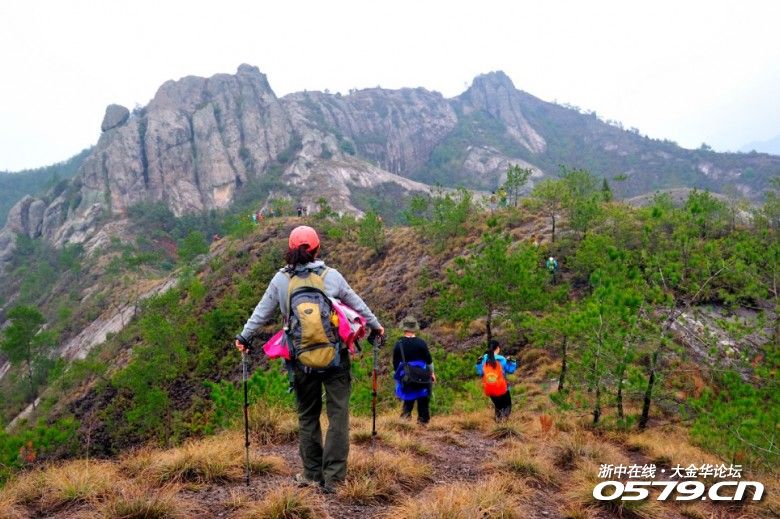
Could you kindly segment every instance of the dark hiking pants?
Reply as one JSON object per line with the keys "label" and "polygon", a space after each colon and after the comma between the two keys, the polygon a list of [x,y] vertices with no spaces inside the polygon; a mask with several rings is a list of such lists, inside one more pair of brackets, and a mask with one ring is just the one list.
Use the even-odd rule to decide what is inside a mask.
{"label": "dark hiking pants", "polygon": [[490,397],[494,405],[495,409],[495,416],[497,420],[508,417],[511,413],[512,404],[510,391],[507,391],[505,394],[497,397]]}
{"label": "dark hiking pants", "polygon": [[[305,372],[298,366],[294,367],[295,389],[298,407],[299,427],[299,450],[304,469],[303,475],[310,480],[328,484],[343,481],[346,475],[349,446],[349,402],[351,390],[350,360],[347,352],[341,351],[341,367],[319,372]],[[329,424],[323,447],[320,419],[322,408],[322,395],[324,385],[327,413]]]}
{"label": "dark hiking pants", "polygon": [[410,419],[416,401],[417,403],[418,423],[427,424],[430,420],[430,414],[429,407],[430,397],[423,397],[415,400],[404,400],[403,403],[402,417],[405,418]]}

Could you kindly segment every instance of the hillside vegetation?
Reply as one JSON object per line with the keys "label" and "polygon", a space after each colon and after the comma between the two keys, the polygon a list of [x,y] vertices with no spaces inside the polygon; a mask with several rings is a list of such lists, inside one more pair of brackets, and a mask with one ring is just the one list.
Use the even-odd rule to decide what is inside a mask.
{"label": "hillside vegetation", "polygon": [[[780,409],[777,282],[780,270],[780,205],[771,191],[764,206],[748,214],[704,192],[693,191],[681,207],[662,195],[640,210],[610,201],[608,187],[583,170],[566,170],[560,178],[542,181],[526,199],[481,208],[466,191],[413,197],[403,215],[410,226],[386,229],[374,212],[361,219],[335,216],[326,204],[308,219],[274,218],[253,226],[248,219],[223,216],[185,221],[173,219],[165,235],[152,235],[140,216],[133,225],[139,239],[113,244],[95,281],[108,299],[125,297],[143,280],[177,279],[171,289],[143,301],[126,325],[83,359],[59,365],[38,388],[42,402],[26,423],[0,435],[1,477],[10,480],[0,494],[0,515],[164,517],[230,514],[253,517],[349,517],[388,513],[388,517],[459,517],[526,517],[607,517],[619,514],[636,517],[730,517],[777,514],[778,421]],[[288,231],[303,221],[321,231],[325,261],[342,271],[389,329],[388,345],[400,334],[393,323],[410,311],[419,317],[437,367],[432,426],[425,431],[391,417],[396,411],[387,349],[381,353],[380,438],[372,449],[366,416],[370,413],[370,355],[365,352],[353,360],[353,460],[350,478],[334,498],[287,488],[287,475],[299,468],[295,448],[296,425],[286,378],[279,365],[252,354],[253,485],[248,491],[241,488],[242,444],[235,431],[241,408],[239,358],[231,342],[281,263]],[[743,463],[749,476],[768,485],[765,502],[729,509],[706,503],[683,506],[646,501],[624,510],[605,508],[589,498],[600,462],[666,465],[718,462]],[[520,365],[512,386],[515,413],[508,423],[493,425],[472,366],[488,337],[497,337]],[[38,329],[40,321],[9,315],[12,329]],[[212,225],[226,235],[204,250],[205,229]],[[4,335],[3,350],[25,341],[22,331]],[[46,350],[37,338],[21,348],[19,366],[25,365],[23,352]],[[549,255],[557,257],[561,268],[554,279],[543,265]],[[423,491],[432,507],[425,512],[413,498]],[[277,322],[258,336],[256,347],[279,327]],[[136,262],[142,244],[152,256]]]}

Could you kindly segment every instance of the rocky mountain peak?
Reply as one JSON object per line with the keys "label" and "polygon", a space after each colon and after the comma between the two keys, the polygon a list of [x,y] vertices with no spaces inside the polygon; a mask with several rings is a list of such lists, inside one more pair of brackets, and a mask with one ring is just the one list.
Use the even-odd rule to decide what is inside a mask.
{"label": "rocky mountain peak", "polygon": [[198,110],[214,99],[227,95],[236,95],[261,100],[266,103],[276,101],[276,96],[271,87],[265,74],[261,73],[258,67],[242,64],[235,75],[227,74],[217,74],[207,78],[196,76],[187,76],[178,80],[169,80],[161,85],[149,105],[147,109],[167,109],[184,110],[191,112]]}
{"label": "rocky mountain peak", "polygon": [[[462,95],[449,99],[423,88],[356,90],[347,95],[305,91],[277,98],[266,77],[257,67],[242,63],[234,74],[217,74],[208,78],[191,76],[165,82],[147,106],[130,114],[126,107],[110,104],[100,128],[104,131],[90,155],[83,161],[76,177],[39,198],[22,199],[9,214],[6,228],[0,234],[0,265],[11,256],[16,233],[42,238],[58,246],[92,239],[110,218],[123,219],[129,208],[141,202],[163,202],[177,215],[229,207],[239,191],[254,183],[274,186],[272,196],[294,198],[294,203],[312,207],[322,195],[338,210],[360,213],[358,198],[373,190],[377,197],[391,193],[399,199],[411,191],[428,191],[427,184],[460,185],[486,190],[495,189],[502,181],[509,165],[518,164],[534,169],[533,181],[563,164],[587,168],[602,176],[628,175],[624,195],[634,195],[661,187],[710,187],[729,180],[747,195],[763,174],[778,170],[780,157],[706,153],[682,149],[671,143],[661,143],[605,123],[596,117],[537,99],[517,89],[505,72],[497,71],[477,76]],[[677,186],[667,181],[670,160],[679,164]],[[743,171],[754,171],[741,183]],[[707,183],[692,184],[691,177]]]}
{"label": "rocky mountain peak", "polygon": [[476,76],[473,80],[470,88],[475,89],[488,89],[494,91],[501,89],[512,91],[515,91],[515,86],[512,80],[505,72],[498,70]]}
{"label": "rocky mountain peak", "polygon": [[507,131],[514,140],[529,151],[535,154],[543,153],[546,148],[546,141],[533,127],[525,117],[520,97],[521,93],[517,90],[509,77],[501,70],[477,76],[474,80],[470,88],[458,98],[464,103],[464,108],[467,113],[476,110],[481,110],[502,121],[507,126]]}

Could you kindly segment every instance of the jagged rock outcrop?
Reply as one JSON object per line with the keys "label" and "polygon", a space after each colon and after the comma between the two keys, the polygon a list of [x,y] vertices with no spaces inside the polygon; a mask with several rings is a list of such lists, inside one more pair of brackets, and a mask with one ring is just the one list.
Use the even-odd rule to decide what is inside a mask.
{"label": "jagged rock outcrop", "polygon": [[148,106],[122,126],[103,133],[94,152],[82,166],[82,201],[88,204],[101,203],[112,214],[124,214],[130,206],[145,200],[166,202],[176,215],[214,208],[226,208],[232,200],[236,190],[250,178],[263,173],[268,163],[290,144],[292,133],[289,121],[263,74],[255,67],[242,65],[236,75],[220,74],[210,78],[189,77],[164,83]]}
{"label": "jagged rock outcrop", "polygon": [[130,113],[126,107],[115,104],[111,104],[106,109],[105,115],[101,125],[101,131],[104,132],[106,131],[122,125],[128,120]]}
{"label": "jagged rock outcrop", "polygon": [[544,152],[546,148],[546,141],[531,125],[524,116],[524,111],[519,99],[518,92],[510,78],[502,71],[481,75],[474,79],[472,86],[458,98],[463,102],[464,112],[468,112],[481,110],[491,115],[505,124],[507,132],[520,144],[529,151],[535,154]]}
{"label": "jagged rock outcrop", "polygon": [[377,88],[352,91],[348,95],[301,91],[277,99],[265,76],[254,66],[240,65],[235,75],[221,74],[206,78],[192,76],[164,83],[148,105],[131,113],[119,104],[107,107],[99,141],[68,186],[38,199],[27,197],[14,206],[0,240],[0,263],[9,256],[15,233],[44,238],[57,245],[88,240],[110,219],[122,219],[130,207],[144,201],[164,202],[176,215],[228,207],[242,188],[269,175],[285,184],[274,196],[292,196],[307,206],[322,195],[338,210],[359,211],[351,196],[354,189],[378,189],[388,183],[396,187],[381,192],[403,193],[428,189],[427,184],[461,185],[484,190],[496,189],[510,163],[533,169],[532,181],[557,170],[561,164],[586,168],[606,177],[620,175],[627,180],[612,185],[617,195],[626,196],[681,185],[712,189],[727,181],[748,197],[757,197],[772,172],[780,171],[780,156],[720,154],[704,150],[685,150],[667,141],[656,141],[604,122],[594,115],[546,102],[519,90],[502,71],[478,76],[462,95],[449,99],[423,88],[392,90]]}
{"label": "jagged rock outcrop", "polygon": [[6,229],[13,233],[26,235],[32,238],[40,236],[41,229],[45,208],[45,204],[42,200],[34,198],[28,195],[18,202],[9,212],[6,223]]}
{"label": "jagged rock outcrop", "polygon": [[347,96],[334,95],[317,92],[296,93],[286,96],[283,101],[297,129],[312,127],[333,135],[334,139],[327,144],[326,153],[357,155],[392,173],[406,175],[410,172],[423,169],[434,147],[457,126],[457,116],[450,103],[441,94],[421,88],[413,89],[389,90],[374,88],[354,92]]}
{"label": "jagged rock outcrop", "polygon": [[502,183],[506,181],[506,172],[510,166],[517,165],[523,168],[531,169],[532,172],[529,178],[527,189],[531,188],[536,180],[543,177],[543,171],[526,161],[505,155],[495,148],[487,146],[473,146],[468,149],[466,157],[464,161],[464,167],[473,172],[481,177],[489,177],[499,171],[499,181]]}

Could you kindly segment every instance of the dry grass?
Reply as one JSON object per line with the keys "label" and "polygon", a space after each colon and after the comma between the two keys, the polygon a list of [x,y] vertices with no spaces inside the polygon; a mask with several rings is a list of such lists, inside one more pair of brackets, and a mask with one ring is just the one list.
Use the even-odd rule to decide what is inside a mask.
{"label": "dry grass", "polygon": [[522,438],[521,428],[517,422],[507,421],[503,421],[494,425],[487,434],[487,437],[497,440],[519,439]]}
{"label": "dry grass", "polygon": [[[372,438],[372,421],[363,417],[350,417],[350,428],[351,432],[350,437],[351,443],[356,444],[367,444],[371,442]],[[384,417],[378,417],[377,424],[377,432],[376,441],[386,441],[387,437],[395,433],[395,429],[387,423],[399,419],[386,416]]]}
{"label": "dry grass", "polygon": [[[431,451],[429,446],[419,442],[418,428],[413,422],[391,417],[381,417],[377,426],[376,442],[382,445],[389,446],[401,451],[422,455],[429,455]],[[352,444],[366,445],[371,443],[372,439],[371,422],[366,420],[355,420],[350,437]]]}
{"label": "dry grass", "polygon": [[270,492],[262,501],[246,506],[236,517],[240,519],[320,519],[327,516],[323,503],[320,497],[309,489],[290,486],[284,486]]}
{"label": "dry grass", "polygon": [[655,499],[650,498],[640,501],[600,501],[595,499],[592,494],[594,487],[603,480],[598,478],[598,464],[584,460],[573,474],[571,479],[566,486],[566,491],[563,497],[570,509],[579,510],[583,513],[591,513],[596,514],[599,509],[613,516],[640,519],[651,519],[665,517],[669,515]]}
{"label": "dry grass", "polygon": [[259,403],[250,407],[248,415],[249,425],[253,440],[261,445],[270,445],[294,441],[297,437],[298,433],[298,421],[294,413],[288,410],[275,406],[263,403]]}
{"label": "dry grass", "polygon": [[0,496],[0,518],[7,519],[27,519],[29,516],[18,504],[14,499],[1,493]]}
{"label": "dry grass", "polygon": [[719,464],[722,460],[690,444],[686,433],[675,428],[667,428],[665,429],[652,429],[641,433],[631,434],[626,437],[625,444],[628,448],[636,450],[647,456],[654,463],[658,465],[673,466],[679,465],[686,466],[692,463],[699,465],[703,463]]}
{"label": "dry grass", "polygon": [[38,500],[45,487],[44,485],[43,472],[39,471],[30,471],[18,475],[7,483],[4,487],[0,489],[0,502],[9,507],[19,505],[25,505],[30,504]]}
{"label": "dry grass", "polygon": [[231,489],[228,493],[228,497],[223,501],[223,505],[230,510],[239,510],[248,507],[253,502],[245,491],[237,489]]}
{"label": "dry grass", "polygon": [[432,487],[422,499],[418,497],[409,497],[402,504],[388,512],[386,516],[389,519],[470,519],[474,518],[487,519],[520,519],[530,516],[527,506],[528,498],[522,491],[518,492],[518,484],[510,478],[499,476],[494,476],[477,484],[462,482]]}
{"label": "dry grass", "polygon": [[[350,443],[355,444],[361,445],[362,444],[370,443],[374,437],[370,429],[359,429],[361,430],[352,431],[350,434]],[[378,432],[376,438],[378,440],[385,435]]]}
{"label": "dry grass", "polygon": [[555,466],[564,470],[572,470],[583,460],[588,460],[596,463],[619,464],[628,464],[629,460],[623,452],[611,444],[597,439],[587,432],[579,430],[572,433],[559,435],[551,445],[551,458]]}
{"label": "dry grass", "polygon": [[493,417],[487,413],[473,413],[454,417],[453,417],[452,421],[455,426],[464,431],[480,431],[488,429],[494,422]]}
{"label": "dry grass", "polygon": [[574,432],[578,430],[578,427],[576,421],[570,417],[566,415],[559,415],[554,418],[554,426],[558,431],[563,432]]}
{"label": "dry grass", "polygon": [[500,448],[496,455],[496,461],[489,465],[488,468],[518,476],[528,478],[544,485],[554,485],[558,483],[556,476],[558,472],[542,450],[536,444],[511,442],[508,446]]}
{"label": "dry grass", "polygon": [[562,518],[565,519],[590,519],[596,517],[596,513],[593,509],[576,504],[564,504],[559,511]]}
{"label": "dry grass", "polygon": [[710,513],[703,509],[702,505],[698,504],[686,504],[681,507],[678,511],[680,515],[688,519],[709,519]]}
{"label": "dry grass", "polygon": [[109,497],[117,491],[124,483],[117,468],[113,463],[102,461],[79,460],[50,468],[41,475],[44,490],[40,495],[41,504],[47,508],[57,508],[66,504],[77,502],[84,503]]}
{"label": "dry grass", "polygon": [[394,501],[404,492],[419,490],[430,481],[431,467],[427,464],[410,455],[403,453],[394,453],[378,450],[371,452],[353,449],[349,461],[349,469],[347,479],[338,489],[339,498],[351,503],[368,504]]}
{"label": "dry grass", "polygon": [[552,362],[544,350],[537,348],[527,348],[520,355],[518,365],[522,366],[526,369],[530,369],[535,370],[536,366],[540,364],[548,364]]}
{"label": "dry grass", "polygon": [[760,502],[748,501],[747,510],[760,517],[772,517],[776,518],[780,517],[780,481],[777,472],[773,474],[751,474],[750,479],[762,482],[765,487],[764,496]]}
{"label": "dry grass", "polygon": [[494,422],[493,413],[482,412],[461,413],[439,416],[436,417],[427,428],[430,431],[443,431],[452,432],[457,430],[464,431],[474,431],[487,430]]}
{"label": "dry grass", "polygon": [[189,503],[184,502],[178,495],[178,487],[170,486],[160,489],[151,489],[139,487],[135,485],[128,485],[122,487],[118,492],[102,503],[98,505],[98,511],[102,517],[114,519],[174,519],[192,517],[198,514]]}
{"label": "dry grass", "polygon": [[398,433],[394,434],[386,435],[385,442],[386,444],[404,452],[408,452],[422,456],[426,456],[430,454],[431,450],[429,446],[421,442],[421,437],[403,433]]}
{"label": "dry grass", "polygon": [[459,438],[459,437],[452,433],[447,433],[437,438],[440,442],[458,447],[463,448],[467,447],[467,444]]}
{"label": "dry grass", "polygon": [[110,498],[127,483],[120,475],[115,464],[104,461],[79,460],[49,467],[41,471],[34,471],[23,474],[8,483],[0,492],[0,518],[28,517],[24,505],[44,510],[54,510],[72,503],[86,504]]}
{"label": "dry grass", "polygon": [[[133,475],[146,478],[158,484],[174,482],[199,483],[210,483],[240,480],[244,475],[245,454],[243,437],[237,431],[186,444],[181,447],[167,450],[146,450],[129,457],[122,462],[123,467]],[[250,455],[250,471],[254,474],[287,474],[285,462],[280,458],[272,456],[264,456]]]}
{"label": "dry grass", "polygon": [[387,430],[399,432],[411,433],[417,431],[417,426],[414,421],[393,417],[380,417],[378,421],[377,429],[385,431]]}

